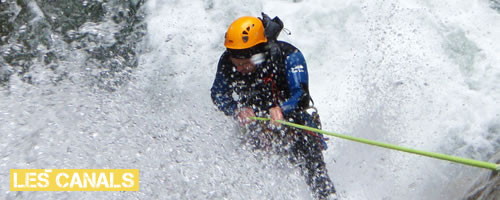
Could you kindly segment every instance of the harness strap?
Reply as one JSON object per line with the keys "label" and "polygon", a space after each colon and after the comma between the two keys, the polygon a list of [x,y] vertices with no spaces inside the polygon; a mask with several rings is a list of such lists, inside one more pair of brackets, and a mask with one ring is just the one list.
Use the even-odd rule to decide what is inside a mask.
{"label": "harness strap", "polygon": [[325,137],[324,137],[320,134],[316,133],[312,131],[303,131],[305,132],[312,136],[319,138],[318,139],[327,141],[330,139]]}
{"label": "harness strap", "polygon": [[274,103],[277,105],[279,105],[278,97],[277,93],[278,90],[277,85],[276,85],[274,80],[273,79],[274,74],[272,73],[271,72],[270,76],[263,78],[264,84],[272,83],[271,84],[271,90],[273,98]]}

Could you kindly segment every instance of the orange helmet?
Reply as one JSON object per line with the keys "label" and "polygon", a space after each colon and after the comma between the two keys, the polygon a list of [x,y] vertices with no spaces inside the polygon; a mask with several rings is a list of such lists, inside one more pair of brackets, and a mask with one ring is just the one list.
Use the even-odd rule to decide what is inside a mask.
{"label": "orange helmet", "polygon": [[227,31],[225,36],[225,40],[224,44],[226,48],[233,49],[245,49],[250,48],[258,44],[262,43],[267,42],[267,38],[265,36],[263,23],[259,18],[255,17],[248,16],[244,16],[237,19],[230,25]]}

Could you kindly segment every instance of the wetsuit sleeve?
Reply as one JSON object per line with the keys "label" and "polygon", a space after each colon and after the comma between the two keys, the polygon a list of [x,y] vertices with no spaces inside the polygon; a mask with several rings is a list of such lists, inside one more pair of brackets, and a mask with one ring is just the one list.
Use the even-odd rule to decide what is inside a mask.
{"label": "wetsuit sleeve", "polygon": [[234,112],[237,107],[237,104],[232,97],[232,92],[229,87],[229,84],[226,77],[224,76],[223,69],[223,61],[224,57],[221,57],[218,64],[216,75],[215,79],[211,88],[211,96],[213,103],[217,106],[219,110],[223,111],[226,115],[230,115],[230,116],[234,115]]}
{"label": "wetsuit sleeve", "polygon": [[285,61],[287,77],[287,81],[290,93],[291,93],[290,98],[281,105],[282,110],[285,115],[299,107],[297,106],[304,96],[306,96],[303,86],[308,84],[308,77],[307,66],[303,54],[298,50],[288,55]]}

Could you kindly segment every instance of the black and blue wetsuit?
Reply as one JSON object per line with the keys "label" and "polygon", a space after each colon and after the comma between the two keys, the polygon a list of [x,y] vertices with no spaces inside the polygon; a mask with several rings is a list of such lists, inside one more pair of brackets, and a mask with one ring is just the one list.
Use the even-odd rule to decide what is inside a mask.
{"label": "black and blue wetsuit", "polygon": [[[303,55],[298,49],[287,43],[283,42],[279,42],[282,55],[276,62],[270,59],[266,59],[263,63],[257,66],[257,71],[249,74],[242,74],[236,71],[236,67],[231,62],[229,58],[229,53],[225,52],[220,58],[215,80],[211,89],[211,97],[217,107],[227,115],[235,115],[234,111],[238,108],[247,107],[252,107],[256,113],[265,113],[272,107],[279,105],[283,112],[284,116],[292,116],[301,111],[308,106],[310,98],[307,90],[308,80],[307,66]],[[273,94],[273,85],[275,88]]]}
{"label": "black and blue wetsuit", "polygon": [[[272,56],[269,50],[265,52],[265,61],[258,65],[255,72],[244,74],[238,72],[235,65],[230,61],[230,54],[228,51],[224,52],[219,61],[215,80],[211,89],[211,96],[215,105],[228,116],[234,116],[237,109],[248,107],[253,109],[257,116],[264,116],[268,115],[269,109],[275,106],[280,106],[286,120],[310,126],[317,127],[318,125],[312,122],[311,116],[303,110],[308,107],[311,100],[308,89],[308,76],[307,65],[303,55],[297,48],[290,44],[282,41],[275,42],[279,47],[278,56],[275,52]],[[314,192],[318,198],[322,199],[335,192],[333,184],[328,176],[321,149],[323,148],[322,143],[318,142],[318,139],[299,130],[295,130],[294,142],[291,149],[292,160],[300,166],[308,184]]]}

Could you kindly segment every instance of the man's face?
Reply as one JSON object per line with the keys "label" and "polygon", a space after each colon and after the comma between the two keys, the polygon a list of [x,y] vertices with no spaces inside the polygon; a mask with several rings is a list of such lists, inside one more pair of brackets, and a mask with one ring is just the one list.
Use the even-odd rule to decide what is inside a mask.
{"label": "man's face", "polygon": [[231,62],[236,66],[236,70],[241,73],[246,74],[251,72],[255,72],[256,68],[256,65],[252,62],[251,58],[235,58],[231,57]]}

